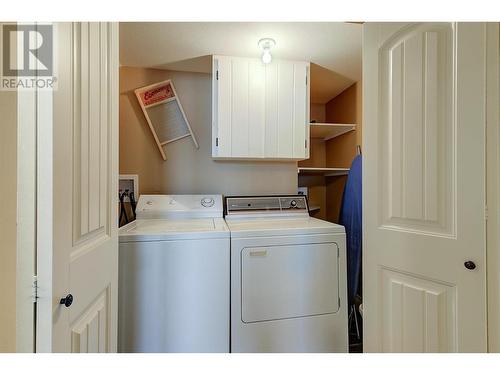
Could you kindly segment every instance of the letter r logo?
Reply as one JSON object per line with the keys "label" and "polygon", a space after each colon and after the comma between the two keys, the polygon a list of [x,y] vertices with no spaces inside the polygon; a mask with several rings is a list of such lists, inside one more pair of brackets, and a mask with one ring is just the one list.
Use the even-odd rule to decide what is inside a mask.
{"label": "letter r logo", "polygon": [[53,40],[52,25],[3,25],[2,35],[3,55],[3,75],[6,76],[30,77],[35,76],[53,76]]}

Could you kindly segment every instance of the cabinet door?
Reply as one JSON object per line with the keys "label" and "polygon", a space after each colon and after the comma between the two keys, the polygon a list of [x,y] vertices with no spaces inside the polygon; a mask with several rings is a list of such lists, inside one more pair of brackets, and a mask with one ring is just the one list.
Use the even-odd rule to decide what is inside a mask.
{"label": "cabinet door", "polygon": [[265,93],[266,97],[265,116],[265,158],[305,159],[309,157],[308,145],[309,133],[309,85],[308,80],[309,62],[277,61],[266,66]]}
{"label": "cabinet door", "polygon": [[265,67],[260,60],[222,56],[216,56],[213,62],[213,147],[212,156],[224,158],[264,158],[264,151],[263,135],[265,123]]}
{"label": "cabinet door", "polygon": [[213,157],[225,158],[270,159],[303,159],[308,157],[307,146],[309,114],[309,90],[307,79],[309,64],[305,62],[277,61],[265,66],[259,59],[255,59],[221,56],[214,56],[213,65]]}
{"label": "cabinet door", "polygon": [[265,123],[264,112],[265,114],[265,67],[260,60],[255,59],[233,58],[231,62],[231,113],[231,156],[239,158],[263,158],[263,140],[262,136]]}
{"label": "cabinet door", "polygon": [[231,157],[231,117],[232,113],[231,102],[231,58],[222,56],[218,56],[213,58],[212,93],[212,157]]}
{"label": "cabinet door", "polygon": [[265,92],[266,72],[265,65],[258,59],[249,61],[249,89],[248,93],[249,97],[248,126],[248,156],[258,158],[264,158],[264,133],[266,124],[265,113],[266,99]]}
{"label": "cabinet door", "polygon": [[309,91],[309,81],[308,77],[309,73],[309,63],[301,62],[294,62],[294,85],[293,120],[292,124],[293,128],[293,159],[305,159],[309,158],[309,120],[310,116]]}

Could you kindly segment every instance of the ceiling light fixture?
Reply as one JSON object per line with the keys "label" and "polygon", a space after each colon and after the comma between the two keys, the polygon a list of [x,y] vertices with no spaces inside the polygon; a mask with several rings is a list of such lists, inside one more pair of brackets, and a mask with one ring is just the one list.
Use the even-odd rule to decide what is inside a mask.
{"label": "ceiling light fixture", "polygon": [[268,64],[272,61],[271,48],[273,48],[276,44],[275,40],[271,38],[264,38],[259,40],[258,44],[259,46],[262,50],[262,61],[264,64]]}

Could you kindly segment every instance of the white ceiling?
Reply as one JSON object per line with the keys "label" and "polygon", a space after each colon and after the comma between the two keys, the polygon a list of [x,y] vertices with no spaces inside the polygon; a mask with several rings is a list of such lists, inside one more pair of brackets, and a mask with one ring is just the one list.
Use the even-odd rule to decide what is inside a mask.
{"label": "white ceiling", "polygon": [[279,59],[305,60],[320,66],[311,68],[312,81],[311,102],[324,103],[361,78],[361,46],[362,24],[332,22],[328,23],[227,23],[203,22],[197,23],[147,22],[120,23],[120,65],[204,72],[210,72],[210,55],[216,54],[249,57],[259,57],[261,52],[257,44],[258,40],[264,37],[270,37],[276,39],[276,45],[272,51],[273,57]]}

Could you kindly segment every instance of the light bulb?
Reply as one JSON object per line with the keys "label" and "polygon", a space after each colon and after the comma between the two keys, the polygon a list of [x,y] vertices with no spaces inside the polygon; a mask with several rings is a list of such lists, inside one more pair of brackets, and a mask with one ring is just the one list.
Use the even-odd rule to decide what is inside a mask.
{"label": "light bulb", "polygon": [[269,64],[272,60],[272,56],[269,49],[264,49],[263,53],[262,54],[262,62],[265,64]]}
{"label": "light bulb", "polygon": [[268,38],[264,38],[259,40],[258,44],[259,46],[262,50],[262,61],[264,64],[268,64],[271,62],[272,58],[271,51],[272,47],[274,47],[276,43],[274,39]]}

